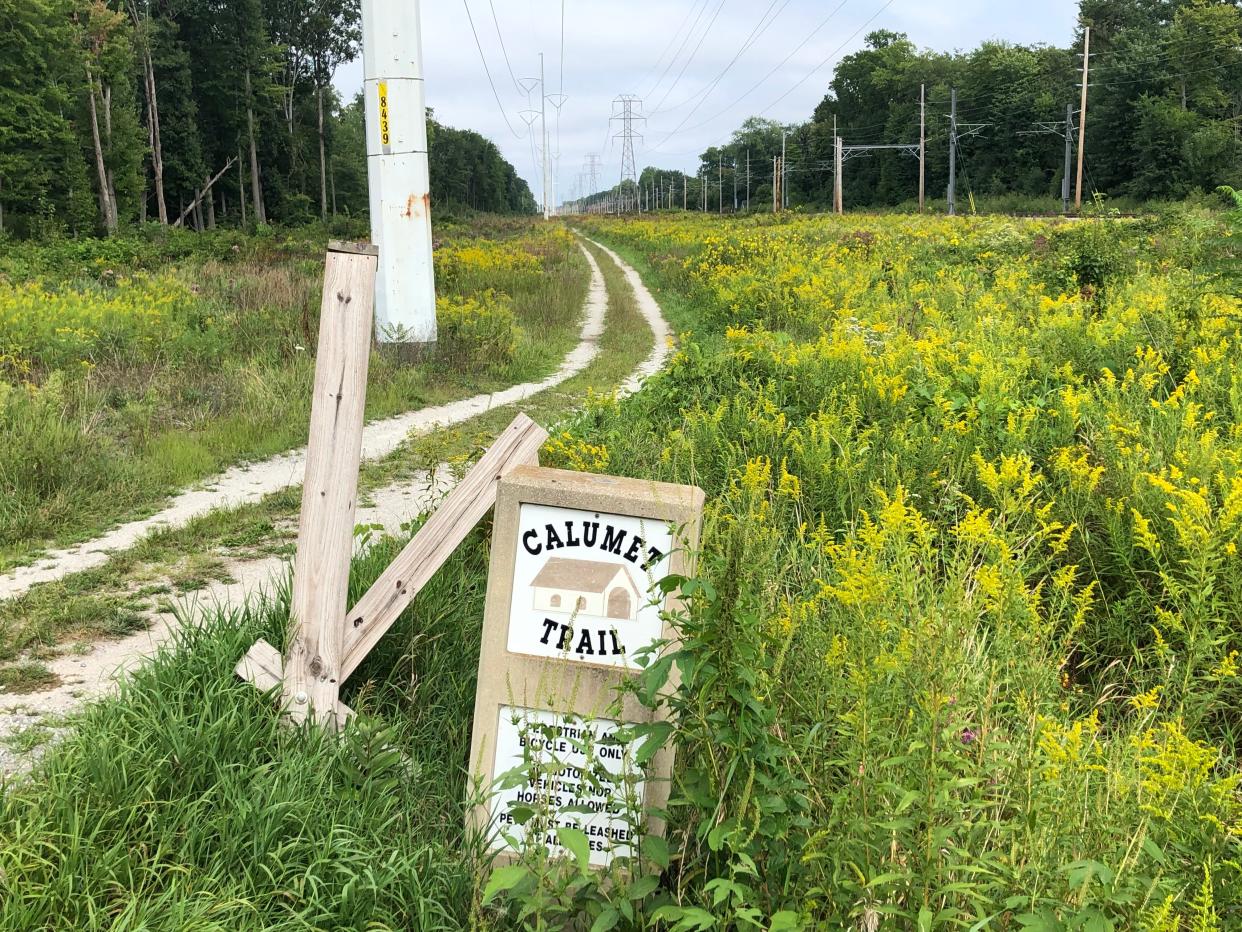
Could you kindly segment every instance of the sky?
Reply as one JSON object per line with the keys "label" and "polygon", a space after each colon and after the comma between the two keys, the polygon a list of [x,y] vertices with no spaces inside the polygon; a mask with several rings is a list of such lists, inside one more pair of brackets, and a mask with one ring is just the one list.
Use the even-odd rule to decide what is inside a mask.
{"label": "sky", "polygon": [[[863,47],[865,34],[879,28],[905,33],[919,47],[945,51],[971,48],[988,39],[1066,45],[1073,39],[1078,0],[769,0],[424,0],[421,8],[427,101],[441,123],[478,132],[493,140],[541,199],[541,172],[531,146],[541,138],[538,118],[529,132],[525,121],[539,108],[539,54],[543,52],[548,105],[548,128],[558,201],[576,195],[589,152],[600,154],[599,188],[609,188],[620,179],[621,146],[610,118],[618,94],[639,95],[646,118],[635,153],[638,170],[648,165],[694,172],[701,151],[724,140],[752,114],[789,123],[805,121],[826,93],[835,61]],[[361,60],[340,67],[334,83],[347,100],[362,87]],[[481,57],[467,10],[483,50]],[[558,121],[554,102],[562,100]]]}

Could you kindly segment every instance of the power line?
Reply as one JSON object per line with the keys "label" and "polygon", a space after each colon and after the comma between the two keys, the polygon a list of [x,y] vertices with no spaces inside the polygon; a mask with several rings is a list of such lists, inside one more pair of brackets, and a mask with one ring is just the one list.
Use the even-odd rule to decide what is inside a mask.
{"label": "power line", "polygon": [[759,113],[761,115],[774,107],[797,89],[827,64],[838,56],[841,51],[865,28],[869,25],[891,6],[894,0],[888,0],[860,26],[826,58],[817,65],[801,79]]}
{"label": "power line", "polygon": [[772,0],[756,25],[738,50],[726,65],[703,90],[678,104],[665,109],[676,110],[698,98],[698,101],[678,125],[669,135],[677,132],[703,104],[742,55],[751,48],[775,21],[789,4],[790,0],[785,0],[773,15],[772,10],[780,0]]}
{"label": "power line", "polygon": [[[695,0],[677,28],[671,35],[668,42],[650,69],[648,76],[656,70],[664,60],[665,55],[670,51],[689,21],[692,14],[702,5],[704,10],[709,0]],[[649,96],[655,90],[666,75],[676,57],[675,53],[653,86],[645,92],[645,96]],[[696,17],[696,26],[698,19]],[[684,48],[684,39],[682,44]],[[644,77],[644,85],[646,80]]]}
{"label": "power line", "polygon": [[[847,4],[850,0],[841,0],[837,7],[832,10],[792,51],[765,75],[756,82],[744,93],[726,107],[707,119],[690,127],[691,131],[710,124],[720,117],[733,112],[735,107],[756,90],[775,74],[812,40],[817,33]],[[674,134],[669,133],[662,142],[651,148],[658,150],[663,143]]]}
{"label": "power line", "polygon": [[462,0],[486,75],[498,107],[507,126],[516,138],[521,139],[522,135],[515,130],[501,101],[485,57],[467,0]]}
{"label": "power line", "polygon": [[[664,80],[694,34],[701,20],[703,15],[707,10],[710,4],[711,0],[701,0],[701,8],[697,1],[691,11],[698,10],[693,23],[690,26],[677,48],[652,87],[647,91],[646,96],[651,96]],[[689,19],[688,13],[686,19],[683,23],[683,27]],[[680,27],[677,33],[680,34]]]}
{"label": "power line", "polygon": [[657,104],[653,113],[658,113],[664,102],[676,87],[689,66],[694,60],[705,39],[711,30],[728,0],[722,0],[705,28],[698,42],[673,82]]}
{"label": "power line", "polygon": [[494,0],[489,0],[490,7],[494,25],[507,69],[516,90],[521,94],[522,91],[511,65],[504,40],[502,31],[499,24],[494,4]]}

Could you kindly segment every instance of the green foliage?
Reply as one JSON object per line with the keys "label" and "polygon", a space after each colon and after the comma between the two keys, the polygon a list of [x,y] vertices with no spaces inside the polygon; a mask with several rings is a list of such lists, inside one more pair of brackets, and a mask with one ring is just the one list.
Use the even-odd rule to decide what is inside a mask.
{"label": "green foliage", "polygon": [[[928,204],[942,204],[948,181],[950,91],[957,89],[959,123],[983,125],[979,133],[961,133],[957,169],[959,207],[978,197],[1016,196],[1039,202],[1038,213],[1060,210],[1066,105],[1079,106],[1081,28],[1060,47],[989,39],[973,49],[947,51],[918,48],[919,36],[879,29],[866,35],[865,46],[837,61],[822,100],[806,120],[783,125],[756,117],[745,119],[726,144],[706,148],[689,180],[689,205],[699,208],[705,190],[709,212],[718,209],[718,173],[723,167],[725,211],[732,209],[730,188],[750,189],[749,209],[770,210],[773,158],[784,155],[790,170],[784,178],[791,205],[825,207],[832,203],[834,131],[848,144],[919,142],[921,92],[925,101],[925,179]],[[1232,1],[1211,0],[1173,5],[1082,0],[1078,22],[1091,26],[1090,140],[1086,153],[1086,190],[1145,201],[1212,191],[1220,183],[1235,183],[1242,170],[1242,149],[1235,128],[1242,70],[1242,14]],[[848,161],[842,177],[846,209],[890,207],[910,202],[918,189],[919,163],[905,152],[872,151]],[[680,195],[682,173],[648,168],[639,180],[645,190],[655,178],[674,179]]]}
{"label": "green foliage", "polygon": [[1051,248],[1056,260],[1056,274],[1050,285],[1057,291],[1071,291],[1076,288],[1090,296],[1104,291],[1133,269],[1134,261],[1132,251],[1117,233],[1116,228],[1108,223],[1085,222],[1058,229],[1051,238]]}
{"label": "green foliage", "polygon": [[458,371],[476,371],[492,369],[502,369],[513,362],[521,331],[507,296],[488,289],[476,295],[460,299],[442,298],[437,300],[437,321],[439,332],[436,357]]}

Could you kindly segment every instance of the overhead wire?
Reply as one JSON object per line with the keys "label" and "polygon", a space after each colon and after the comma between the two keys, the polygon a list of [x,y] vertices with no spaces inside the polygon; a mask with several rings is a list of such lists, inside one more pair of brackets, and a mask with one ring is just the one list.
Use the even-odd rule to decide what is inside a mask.
{"label": "overhead wire", "polygon": [[467,0],[462,0],[486,76],[501,114],[505,121],[506,125],[516,138],[521,139],[522,135],[515,130],[510,121],[506,110],[502,103],[484,54],[482,47]]}
{"label": "overhead wire", "polygon": [[648,111],[648,116],[659,112],[663,104],[679,83],[689,66],[694,60],[728,0],[721,0],[712,17],[707,24],[697,43],[674,80],[656,105],[654,109]]}
{"label": "overhead wire", "polygon": [[[702,6],[698,16],[695,21],[695,27],[710,0],[695,0],[678,27],[672,34],[664,49],[650,70],[649,74],[654,72],[664,60],[664,56],[671,50],[693,13]],[[683,38],[681,45],[669,62],[654,84],[640,96],[646,97],[653,93],[667,74],[680,51],[684,46],[686,40]],[[645,84],[645,77],[642,83]]]}
{"label": "overhead wire", "polygon": [[522,89],[516,77],[511,64],[502,32],[495,9],[494,0],[488,0],[494,25],[498,38],[505,64],[512,82],[519,94],[522,93]]}
{"label": "overhead wire", "polygon": [[779,9],[772,13],[773,9],[782,0],[772,0],[749,35],[723,69],[700,91],[677,104],[669,106],[664,110],[677,110],[698,98],[698,102],[683,121],[683,123],[702,105],[741,56],[750,49],[775,21],[788,5],[791,0],[783,0]]}
{"label": "overhead wire", "polygon": [[[775,74],[812,40],[817,33],[850,1],[842,0],[839,4],[783,59],[745,92],[727,106],[705,120],[690,127],[690,131],[710,124],[725,114],[733,112],[734,108]],[[664,142],[674,134],[670,132],[660,144]],[[659,145],[652,147],[659,150]]]}
{"label": "overhead wire", "polygon": [[828,56],[803,77],[766,107],[759,111],[759,115],[766,113],[782,101],[831,61],[835,60],[848,44],[864,29],[868,26],[892,5],[895,0],[887,0],[880,7]]}

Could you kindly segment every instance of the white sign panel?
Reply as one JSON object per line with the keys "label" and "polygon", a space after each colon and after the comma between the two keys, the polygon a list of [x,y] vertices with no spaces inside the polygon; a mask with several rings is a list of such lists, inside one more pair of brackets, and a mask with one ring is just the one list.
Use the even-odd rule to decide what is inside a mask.
{"label": "white sign panel", "polygon": [[613,857],[631,855],[633,815],[627,812],[627,796],[641,808],[643,785],[638,779],[628,788],[623,779],[628,767],[621,747],[604,743],[621,725],[606,719],[572,719],[547,711],[501,706],[497,728],[495,770],[497,777],[527,764],[527,778],[516,786],[501,791],[492,798],[492,816],[499,830],[501,845],[507,848],[506,835],[519,850],[534,819],[521,825],[513,817],[512,806],[526,807],[547,815],[542,843],[558,856],[570,856],[557,840],[556,827],[577,828],[587,836],[592,866],[607,866]]}
{"label": "white sign panel", "polygon": [[653,584],[668,574],[673,537],[667,522],[523,502],[519,507],[518,533],[507,649],[512,653],[568,659],[597,665],[638,669],[635,654],[661,637],[662,623],[658,604],[652,604]]}

